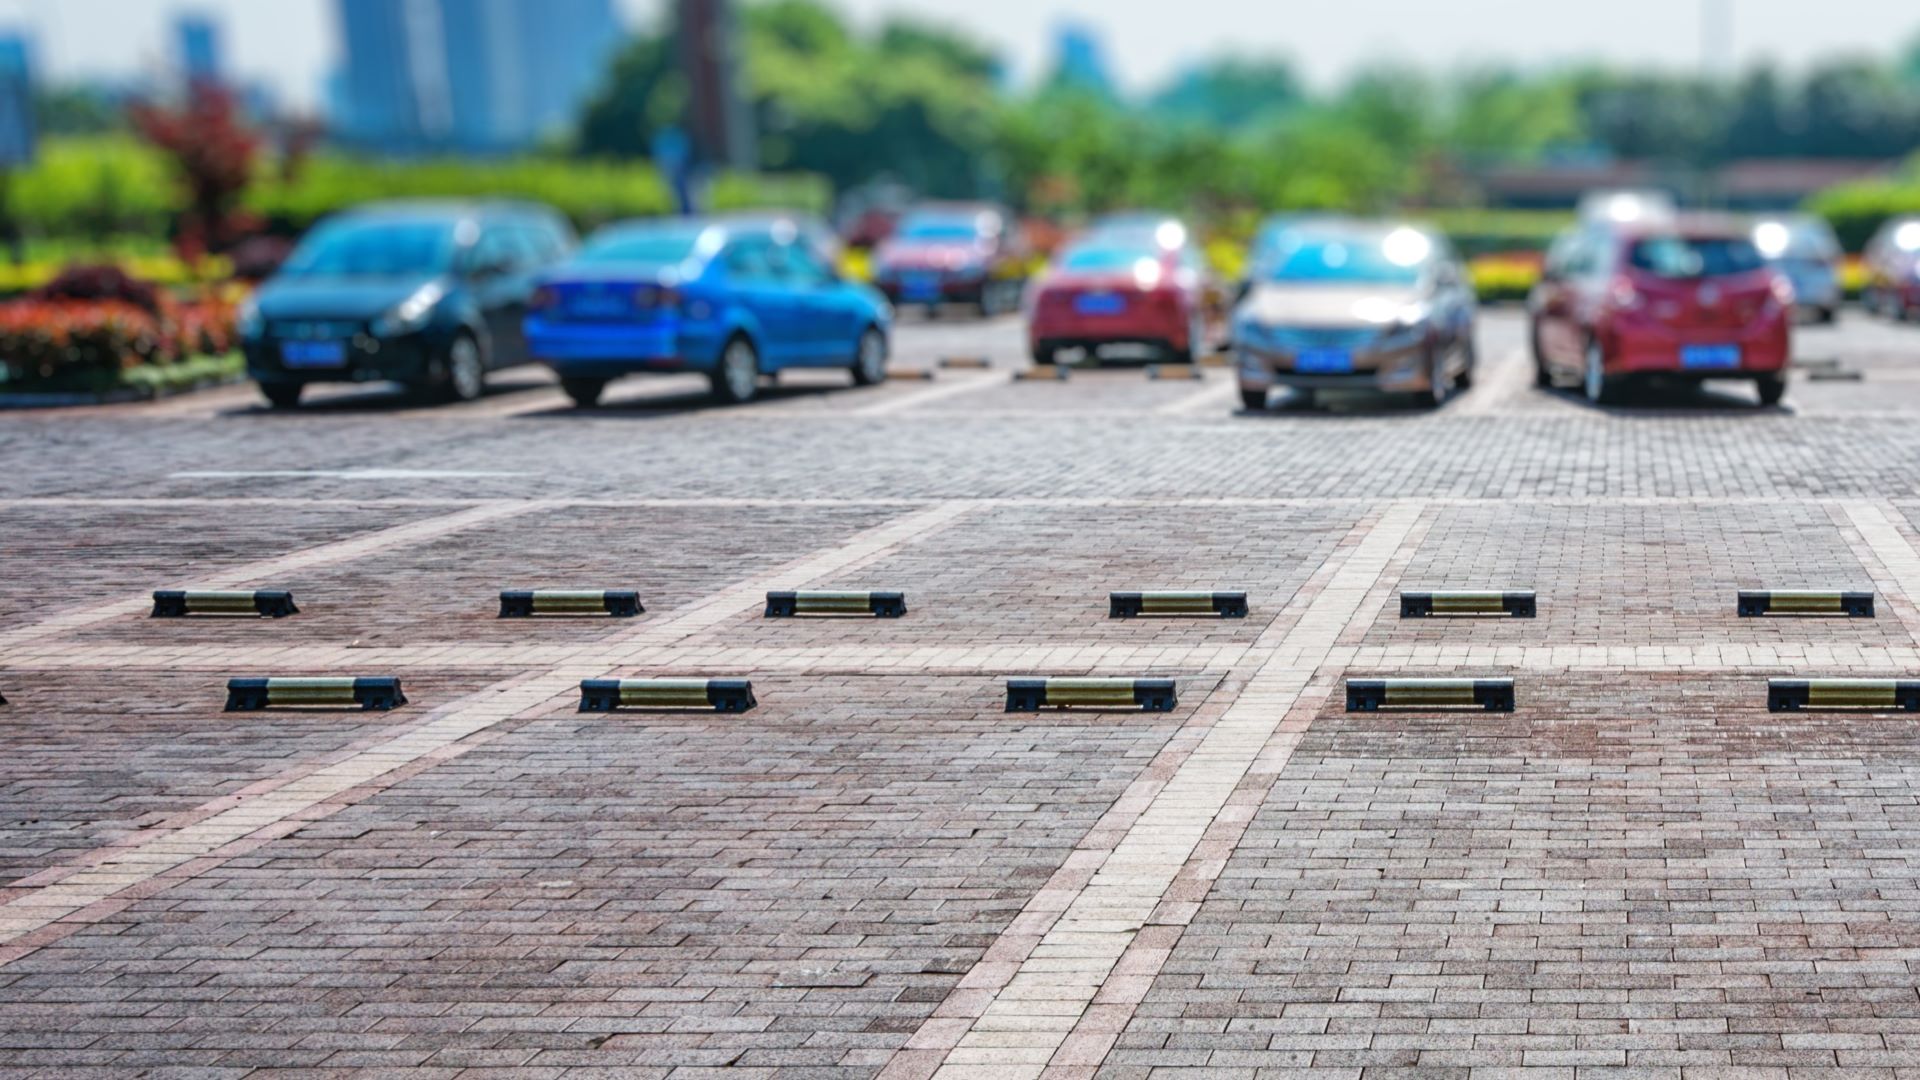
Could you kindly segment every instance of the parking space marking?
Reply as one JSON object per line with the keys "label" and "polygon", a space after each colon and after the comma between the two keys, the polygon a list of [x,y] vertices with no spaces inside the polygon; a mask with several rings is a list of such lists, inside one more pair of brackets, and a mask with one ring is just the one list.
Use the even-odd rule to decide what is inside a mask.
{"label": "parking space marking", "polygon": [[[178,582],[154,581],[155,588],[216,589],[230,588],[286,574],[344,562],[395,549],[425,543],[460,531],[553,507],[553,503],[537,500],[490,502],[454,513],[434,517],[229,568],[218,573]],[[0,634],[0,661],[4,661],[9,649],[144,611],[153,603],[148,591],[119,600],[70,609],[28,625]]]}
{"label": "parking space marking", "polygon": [[1256,645],[1266,655],[1249,657],[1261,666],[1084,883],[1076,888],[1040,891],[1014,923],[1035,940],[1018,962],[978,965],[881,1074],[883,1080],[1039,1080],[1142,931],[1186,909],[1164,910],[1174,883],[1251,768],[1266,749],[1423,514],[1423,503],[1410,500],[1390,504],[1352,550],[1334,555],[1343,561],[1293,620],[1277,619]]}
{"label": "parking space marking", "polygon": [[[263,781],[258,794],[238,800],[229,797],[206,804],[207,815],[187,814],[190,823],[173,829],[156,829],[93,853],[81,861],[34,874],[35,886],[15,890],[0,910],[0,966],[14,960],[171,882],[204,872],[225,857],[242,852],[383,790],[420,762],[438,763],[466,752],[472,737],[515,718],[541,715],[575,701],[580,679],[610,676],[610,661],[572,659],[543,673],[502,681],[431,711],[421,723],[375,745],[279,785]],[[977,504],[958,501],[908,513],[763,575],[736,584],[686,606],[620,640],[630,644],[678,641],[763,602],[768,582],[800,586],[889,555],[954,523]]]}
{"label": "parking space marking", "polygon": [[1013,380],[1012,371],[992,371],[984,373],[961,375],[949,374],[943,376],[931,387],[862,406],[850,411],[848,415],[859,417],[890,415],[921,407],[934,402],[1007,384]]}
{"label": "parking space marking", "polygon": [[1862,541],[1895,584],[1899,595],[1889,598],[1891,608],[1915,638],[1920,642],[1920,612],[1915,609],[1920,603],[1920,556],[1896,522],[1904,520],[1900,512],[1884,500],[1846,500],[1839,505]]}
{"label": "parking space marking", "polygon": [[1230,405],[1237,393],[1238,386],[1237,380],[1231,376],[1222,378],[1209,375],[1203,387],[1151,409],[1155,415],[1170,416],[1190,416],[1202,414]]}

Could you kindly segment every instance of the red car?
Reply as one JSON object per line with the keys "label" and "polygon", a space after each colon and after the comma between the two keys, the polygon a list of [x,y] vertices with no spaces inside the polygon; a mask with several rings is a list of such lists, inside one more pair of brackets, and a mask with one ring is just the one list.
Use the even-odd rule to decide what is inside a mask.
{"label": "red car", "polygon": [[1011,310],[1017,304],[1025,255],[1015,224],[1004,210],[985,204],[922,204],[903,216],[889,239],[874,251],[874,284],[894,305],[925,304],[930,312],[942,303],[969,303],[988,315]]}
{"label": "red car", "polygon": [[1567,381],[1581,384],[1590,402],[1609,402],[1629,380],[1659,378],[1678,380],[1743,379],[1755,383],[1762,405],[1775,405],[1785,393],[1795,295],[1787,280],[1769,266],[1745,227],[1731,223],[1678,221],[1619,227],[1588,227],[1562,236],[1549,253],[1542,281],[1529,301],[1537,383],[1544,387]]}
{"label": "red car", "polygon": [[1137,231],[1103,231],[1083,239],[1065,250],[1032,289],[1029,299],[1029,342],[1035,363],[1052,364],[1060,351],[1077,348],[1096,358],[1100,347],[1120,344],[1142,345],[1165,352],[1179,362],[1190,362],[1207,347],[1208,282],[1203,261],[1178,226]]}

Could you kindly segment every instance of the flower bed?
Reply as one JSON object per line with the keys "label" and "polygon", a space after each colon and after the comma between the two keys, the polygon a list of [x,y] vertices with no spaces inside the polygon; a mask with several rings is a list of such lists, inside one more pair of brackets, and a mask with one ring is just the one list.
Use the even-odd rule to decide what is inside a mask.
{"label": "flower bed", "polygon": [[225,355],[235,348],[234,310],[229,301],[215,294],[183,300],[110,267],[73,268],[23,299],[0,304],[0,365],[7,391],[70,391],[102,393],[131,383],[127,374],[140,368],[151,383],[154,371],[201,357]]}

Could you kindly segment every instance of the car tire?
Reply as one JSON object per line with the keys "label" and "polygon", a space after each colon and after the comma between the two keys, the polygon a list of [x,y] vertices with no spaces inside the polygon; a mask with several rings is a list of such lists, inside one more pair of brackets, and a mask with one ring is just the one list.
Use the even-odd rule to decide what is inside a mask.
{"label": "car tire", "polygon": [[449,345],[443,358],[434,389],[443,400],[463,402],[476,400],[484,394],[486,373],[485,360],[478,341],[470,334],[462,333],[457,335]]}
{"label": "car tire", "polygon": [[1462,346],[1465,361],[1461,374],[1455,378],[1454,384],[1455,390],[1462,391],[1472,388],[1477,370],[1477,344],[1470,330]]}
{"label": "car tire", "polygon": [[1258,390],[1242,388],[1239,392],[1243,407],[1247,412],[1265,412],[1268,407],[1269,392],[1265,389]]}
{"label": "car tire", "polygon": [[888,355],[887,340],[877,327],[868,326],[863,332],[856,346],[856,356],[851,368],[853,382],[859,386],[871,386],[885,381]]}
{"label": "car tire", "polygon": [[757,351],[749,339],[743,336],[735,336],[725,345],[717,368],[710,376],[713,398],[724,404],[743,404],[752,400],[758,393],[760,371]]}
{"label": "car tire", "polygon": [[298,407],[304,390],[304,383],[264,383],[259,385],[260,392],[271,408],[279,410],[290,410]]}
{"label": "car tire", "polygon": [[581,378],[561,378],[561,389],[578,408],[592,408],[597,406],[608,383],[607,379]]}
{"label": "car tire", "polygon": [[1032,345],[1031,352],[1031,357],[1034,364],[1040,366],[1046,366],[1055,364],[1058,356],[1058,347],[1050,343],[1041,343]]}
{"label": "car tire", "polygon": [[1755,384],[1761,407],[1773,407],[1779,405],[1783,399],[1787,389],[1787,380],[1783,375],[1761,376],[1755,380]]}
{"label": "car tire", "polygon": [[1604,366],[1604,352],[1598,340],[1594,339],[1588,343],[1582,386],[1584,395],[1589,403],[1595,405],[1609,405],[1617,398],[1616,381],[1605,375]]}
{"label": "car tire", "polygon": [[1448,369],[1447,355],[1445,351],[1436,349],[1429,363],[1429,388],[1418,397],[1418,403],[1423,408],[1436,410],[1442,408],[1452,396],[1453,384]]}

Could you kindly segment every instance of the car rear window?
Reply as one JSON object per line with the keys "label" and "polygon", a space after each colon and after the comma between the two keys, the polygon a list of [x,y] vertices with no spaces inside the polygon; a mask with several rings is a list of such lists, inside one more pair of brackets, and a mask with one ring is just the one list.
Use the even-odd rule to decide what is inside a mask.
{"label": "car rear window", "polygon": [[1666,236],[1644,239],[1634,243],[1629,253],[1628,264],[1640,272],[1667,279],[1685,279],[1744,274],[1761,269],[1765,263],[1756,245],[1746,239]]}
{"label": "car rear window", "polygon": [[1060,266],[1067,270],[1096,272],[1105,271],[1130,271],[1142,258],[1157,261],[1157,254],[1145,248],[1125,247],[1090,247],[1070,250],[1061,258]]}
{"label": "car rear window", "polygon": [[961,242],[975,240],[984,235],[984,223],[976,216],[928,216],[924,217],[909,217],[903,220],[897,230],[896,235],[898,239],[935,242]]}
{"label": "car rear window", "polygon": [[705,229],[700,227],[631,229],[601,234],[588,242],[578,254],[577,261],[602,264],[613,263],[654,265],[658,266],[680,263],[692,255]]}

